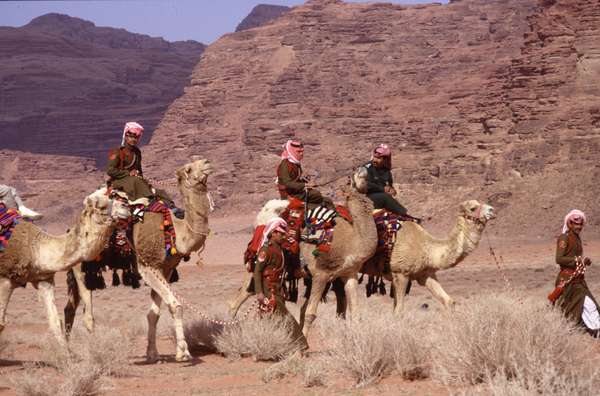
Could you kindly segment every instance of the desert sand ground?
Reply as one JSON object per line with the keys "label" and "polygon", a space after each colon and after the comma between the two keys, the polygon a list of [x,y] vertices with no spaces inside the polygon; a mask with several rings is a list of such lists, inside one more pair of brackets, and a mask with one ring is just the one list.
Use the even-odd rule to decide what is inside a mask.
{"label": "desert sand ground", "polygon": [[[159,324],[159,351],[164,359],[160,364],[145,365],[145,316],[149,307],[149,289],[145,286],[137,290],[123,287],[111,288],[94,295],[96,323],[131,331],[136,334],[133,352],[129,357],[130,371],[126,377],[110,379],[115,386],[108,394],[121,395],[205,395],[274,394],[298,395],[307,394],[393,395],[450,394],[450,389],[430,379],[410,382],[394,376],[385,378],[379,383],[363,389],[355,389],[341,378],[325,387],[304,388],[296,378],[289,378],[268,383],[262,381],[263,371],[272,363],[256,362],[251,359],[230,360],[218,354],[206,352],[194,352],[194,361],[187,363],[174,362],[174,345],[170,335],[171,318],[164,306]],[[502,275],[506,276],[511,288],[524,296],[534,296],[543,300],[552,289],[557,267],[554,263],[554,239],[559,227],[542,240],[516,240],[497,235],[491,223],[475,253],[454,269],[438,273],[441,283],[458,304],[466,304],[491,291],[499,291],[508,287]],[[251,232],[252,216],[240,216],[211,218],[212,234],[202,255],[203,266],[196,266],[197,256],[180,266],[180,281],[172,286],[176,291],[198,308],[208,312],[225,311],[227,302],[236,292],[246,274],[240,260]],[[15,291],[7,312],[8,325],[3,336],[11,342],[0,358],[0,395],[15,395],[15,390],[11,388],[10,377],[23,370],[23,364],[40,361],[41,355],[39,344],[49,339],[45,313],[34,289],[30,286]],[[584,236],[585,252],[599,263],[590,268],[587,277],[589,286],[596,295],[600,295],[600,239],[592,239]],[[429,304],[429,310],[441,309],[439,305],[425,289],[415,284],[408,300],[410,305]],[[66,301],[65,272],[56,276],[56,301],[61,313]],[[392,314],[392,300],[387,296],[374,296],[382,310]],[[332,314],[335,301],[332,295],[328,303],[320,306],[319,315]],[[496,265],[489,252],[488,235],[501,264]],[[313,332],[309,340],[318,352],[317,332]],[[185,309],[187,320],[195,319],[190,310]],[[361,285],[360,296],[363,303],[366,296]],[[75,327],[82,327],[79,316]],[[55,225],[51,229],[58,231],[61,226]],[[293,313],[298,310],[291,304]],[[111,281],[107,273],[107,285]]]}

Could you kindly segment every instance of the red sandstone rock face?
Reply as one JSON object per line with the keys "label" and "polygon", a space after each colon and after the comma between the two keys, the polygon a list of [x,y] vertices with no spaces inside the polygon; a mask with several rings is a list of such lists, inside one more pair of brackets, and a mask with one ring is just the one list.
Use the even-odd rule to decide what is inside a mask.
{"label": "red sandstone rock face", "polygon": [[93,23],[64,15],[48,14],[35,19],[22,28],[0,27],[0,81],[2,85],[0,97],[0,129],[2,136],[0,147],[39,153],[66,154],[98,158],[103,161],[108,149],[120,143],[120,132],[125,121],[136,119],[148,129],[145,141],[149,140],[151,133],[168,105],[183,92],[184,86],[188,84],[191,70],[200,57],[205,45],[192,41],[171,43],[159,38],[130,33],[122,29],[96,27]]}
{"label": "red sandstone rock face", "polygon": [[264,25],[270,21],[275,19],[282,15],[290,10],[290,7],[273,5],[259,4],[253,8],[251,12],[238,25],[235,32],[251,29]]}
{"label": "red sandstone rock face", "polygon": [[[450,215],[460,200],[472,197],[489,201],[501,210],[496,229],[531,235],[557,233],[564,213],[574,205],[591,212],[592,224],[600,224],[593,199],[600,192],[593,181],[598,156],[599,34],[600,18],[597,2],[589,0],[545,2],[530,0],[489,1],[467,0],[444,5],[401,6],[386,4],[346,4],[336,1],[312,1],[291,11],[267,26],[227,35],[209,47],[192,75],[192,86],[171,105],[146,151],[152,173],[160,173],[186,161],[193,153],[208,157],[218,164],[219,191],[222,202],[257,201],[276,194],[273,182],[281,144],[290,136],[300,137],[306,142],[305,168],[319,170],[322,181],[346,174],[350,168],[368,160],[371,148],[382,141],[393,146],[395,179],[400,185],[401,199],[416,215]],[[161,154],[166,145],[171,147],[168,157]]]}

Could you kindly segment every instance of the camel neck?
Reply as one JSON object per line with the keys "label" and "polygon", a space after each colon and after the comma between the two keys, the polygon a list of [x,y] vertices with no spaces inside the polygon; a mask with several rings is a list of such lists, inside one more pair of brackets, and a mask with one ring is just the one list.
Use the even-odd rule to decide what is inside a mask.
{"label": "camel neck", "polygon": [[204,243],[209,232],[208,219],[209,203],[206,191],[199,191],[180,186],[180,190],[182,194],[184,203],[185,215],[184,220],[173,218],[174,225],[177,236],[177,250],[183,254],[188,254],[200,248]]}
{"label": "camel neck", "polygon": [[476,248],[479,242],[481,235],[481,233],[476,226],[468,223],[462,216],[458,216],[454,227],[446,240],[438,241],[438,248],[442,250],[440,265],[440,269],[444,269],[453,267],[460,263],[464,258]]}

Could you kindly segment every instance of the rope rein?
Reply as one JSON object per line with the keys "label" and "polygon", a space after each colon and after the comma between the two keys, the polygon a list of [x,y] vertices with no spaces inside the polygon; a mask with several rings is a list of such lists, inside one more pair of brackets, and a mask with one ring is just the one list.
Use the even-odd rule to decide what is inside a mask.
{"label": "rope rein", "polygon": [[137,258],[145,268],[150,273],[168,290],[172,293],[175,298],[184,306],[185,306],[202,319],[213,324],[221,326],[231,326],[240,324],[242,321],[246,320],[250,313],[257,308],[257,301],[254,301],[243,314],[239,319],[229,321],[213,319],[190,303],[170,287],[163,274],[159,272],[156,268],[152,266],[142,257],[138,253],[133,246],[133,244],[128,239],[128,242]]}

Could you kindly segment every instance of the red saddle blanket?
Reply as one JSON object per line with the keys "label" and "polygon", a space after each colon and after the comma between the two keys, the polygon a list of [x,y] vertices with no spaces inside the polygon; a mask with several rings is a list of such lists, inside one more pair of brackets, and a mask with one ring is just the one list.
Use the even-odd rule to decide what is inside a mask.
{"label": "red saddle blanket", "polygon": [[6,249],[9,240],[11,236],[14,229],[19,222],[21,218],[20,213],[15,209],[9,208],[8,209],[4,203],[0,203],[0,252]]}

